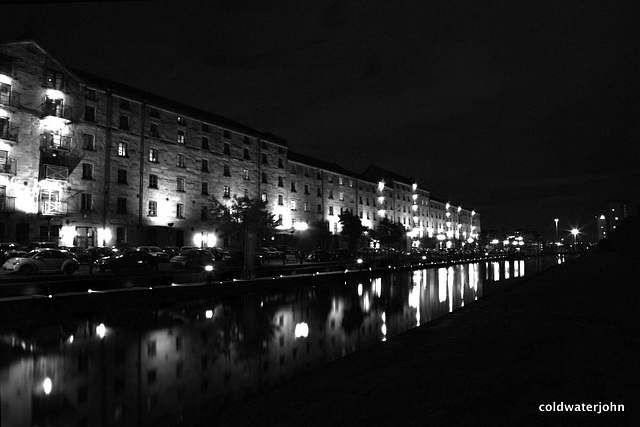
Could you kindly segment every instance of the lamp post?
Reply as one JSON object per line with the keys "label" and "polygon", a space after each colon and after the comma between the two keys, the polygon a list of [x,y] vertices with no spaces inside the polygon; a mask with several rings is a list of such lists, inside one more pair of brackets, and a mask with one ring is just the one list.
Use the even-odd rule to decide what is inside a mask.
{"label": "lamp post", "polygon": [[555,224],[556,238],[556,250],[558,247],[559,236],[558,233],[558,225],[559,219],[557,218],[554,219]]}

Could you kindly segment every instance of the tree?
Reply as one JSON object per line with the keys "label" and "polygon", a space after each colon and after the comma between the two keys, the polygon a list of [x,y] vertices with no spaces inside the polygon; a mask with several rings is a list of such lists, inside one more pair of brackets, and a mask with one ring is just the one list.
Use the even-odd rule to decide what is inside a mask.
{"label": "tree", "polygon": [[310,239],[315,243],[316,247],[324,249],[328,247],[328,242],[331,236],[331,232],[329,230],[328,223],[324,221],[315,221],[309,225],[308,231]]}
{"label": "tree", "polygon": [[253,199],[245,197],[235,197],[225,204],[220,203],[214,198],[211,213],[216,224],[225,234],[230,235],[237,234],[239,238],[243,243],[243,256],[244,260],[243,267],[242,276],[247,277],[252,276],[254,268],[258,243],[261,239],[269,237],[277,224],[273,215],[266,210],[266,203],[258,199]]}
{"label": "tree", "polygon": [[381,245],[388,247],[392,247],[403,242],[405,234],[404,227],[400,223],[396,223],[391,221],[385,217],[380,222],[375,232],[375,237],[379,240]]}
{"label": "tree", "polygon": [[342,225],[341,235],[347,240],[349,250],[353,251],[357,250],[357,245],[364,232],[368,230],[368,228],[362,225],[360,218],[349,211],[346,211],[339,215],[339,220]]}

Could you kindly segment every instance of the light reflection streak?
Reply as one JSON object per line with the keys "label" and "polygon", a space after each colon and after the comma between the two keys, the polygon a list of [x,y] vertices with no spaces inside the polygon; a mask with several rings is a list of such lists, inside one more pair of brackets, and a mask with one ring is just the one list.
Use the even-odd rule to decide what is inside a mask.
{"label": "light reflection streak", "polygon": [[447,283],[446,268],[439,268],[438,271],[438,288],[439,302],[441,303],[445,301],[446,301],[447,295],[447,288],[446,290]]}

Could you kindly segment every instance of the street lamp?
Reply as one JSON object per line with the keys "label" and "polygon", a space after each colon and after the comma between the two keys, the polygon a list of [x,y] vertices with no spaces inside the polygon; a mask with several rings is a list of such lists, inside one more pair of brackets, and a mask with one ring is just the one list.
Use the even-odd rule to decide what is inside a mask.
{"label": "street lamp", "polygon": [[577,228],[573,228],[571,231],[571,235],[572,233],[574,237],[574,251],[578,250],[577,249],[576,245],[577,235],[579,234],[579,230]]}
{"label": "street lamp", "polygon": [[558,225],[559,219],[557,218],[554,219],[555,223],[556,239],[556,249],[558,246],[559,239],[558,230]]}

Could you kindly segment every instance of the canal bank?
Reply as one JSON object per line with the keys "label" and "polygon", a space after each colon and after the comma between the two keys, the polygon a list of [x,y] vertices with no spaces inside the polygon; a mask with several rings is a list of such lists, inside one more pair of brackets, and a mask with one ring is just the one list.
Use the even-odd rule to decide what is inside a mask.
{"label": "canal bank", "polygon": [[[220,412],[216,420],[206,420],[222,425],[577,425],[632,425],[639,415],[637,393],[640,383],[640,363],[637,358],[640,324],[636,306],[640,296],[637,279],[640,268],[633,260],[608,253],[591,253],[556,268],[500,289],[485,287],[485,297],[448,315],[293,379],[266,395],[243,403],[231,404]],[[559,403],[574,405],[580,404],[601,406],[580,406],[581,412],[547,412],[539,409],[556,408]],[[624,412],[602,412],[603,405],[624,404]]]}

